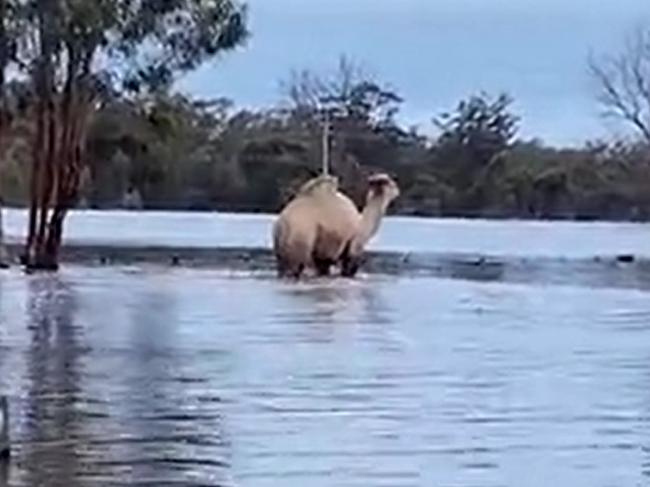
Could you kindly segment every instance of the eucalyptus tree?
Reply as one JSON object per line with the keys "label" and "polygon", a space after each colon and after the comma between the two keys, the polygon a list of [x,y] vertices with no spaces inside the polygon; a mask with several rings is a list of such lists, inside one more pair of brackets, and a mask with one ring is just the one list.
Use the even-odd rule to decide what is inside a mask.
{"label": "eucalyptus tree", "polygon": [[[75,204],[85,164],[86,140],[93,116],[108,99],[158,92],[168,89],[181,76],[196,69],[206,62],[243,44],[248,35],[246,23],[246,5],[234,0],[34,0],[12,3],[12,19],[6,25],[19,25],[15,53],[10,50],[19,71],[31,80],[34,96],[35,125],[30,188],[30,218],[24,259],[28,269],[58,269],[58,256],[66,213]],[[0,52],[2,45],[2,35],[0,31]]]}

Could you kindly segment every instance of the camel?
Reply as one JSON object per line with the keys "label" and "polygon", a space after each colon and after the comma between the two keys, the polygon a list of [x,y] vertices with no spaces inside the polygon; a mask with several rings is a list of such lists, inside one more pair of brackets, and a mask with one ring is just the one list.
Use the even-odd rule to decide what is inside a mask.
{"label": "camel", "polygon": [[377,232],[388,207],[400,194],[397,183],[387,174],[380,173],[369,177],[365,207],[361,213],[350,199],[339,190],[338,178],[327,175],[318,176],[306,182],[281,212],[273,227],[273,245],[280,277],[288,277],[299,278],[307,268],[313,268],[318,276],[328,276],[332,266],[339,265],[343,277],[354,277],[358,270],[366,245]]}

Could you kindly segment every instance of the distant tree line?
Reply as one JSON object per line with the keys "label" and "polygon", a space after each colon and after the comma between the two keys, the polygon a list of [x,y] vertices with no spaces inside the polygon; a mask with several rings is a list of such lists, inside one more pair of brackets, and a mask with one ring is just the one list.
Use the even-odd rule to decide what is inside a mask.
{"label": "distant tree line", "polygon": [[[330,144],[332,171],[339,176],[346,191],[361,204],[367,175],[379,169],[395,175],[403,192],[393,210],[404,215],[643,220],[650,218],[650,45],[645,34],[641,38],[620,57],[592,60],[590,65],[602,91],[599,99],[603,109],[629,123],[639,136],[623,141],[593,141],[580,148],[549,147],[536,140],[523,140],[519,135],[520,118],[512,111],[512,99],[506,94],[473,93],[444,114],[432,114],[437,133],[433,137],[399,123],[398,116],[404,101],[399,92],[364,72],[344,57],[335,72],[323,75],[309,71],[293,72],[284,84],[284,95],[275,106],[252,111],[238,108],[228,99],[200,100],[172,91],[167,85],[128,94],[106,92],[85,136],[85,160],[74,204],[81,207],[246,211],[277,212],[300,183],[320,170],[324,114],[332,121]],[[30,163],[37,122],[38,99],[31,84],[16,81],[6,84],[6,102],[13,121],[6,137],[9,141],[0,161],[0,191],[8,205],[29,204]]]}

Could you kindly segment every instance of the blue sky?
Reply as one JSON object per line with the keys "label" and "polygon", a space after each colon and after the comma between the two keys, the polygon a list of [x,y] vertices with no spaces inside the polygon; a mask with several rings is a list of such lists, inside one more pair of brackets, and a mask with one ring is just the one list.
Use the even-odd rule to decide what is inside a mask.
{"label": "blue sky", "polygon": [[586,61],[590,51],[602,53],[620,50],[626,34],[640,25],[650,25],[650,2],[646,0],[249,0],[251,37],[245,47],[205,67],[181,81],[181,88],[199,96],[228,96],[243,106],[255,107],[277,103],[281,98],[280,81],[287,78],[292,69],[309,68],[324,72],[333,68],[341,54],[348,55],[380,79],[398,90],[406,100],[401,117],[408,123],[416,124],[430,132],[432,116],[452,107],[463,97],[480,90],[492,93],[507,91],[515,98],[515,110],[523,117],[522,136],[537,136],[550,143],[563,144],[581,143],[584,139],[611,134],[618,126],[602,121],[594,98],[595,88],[588,74]]}

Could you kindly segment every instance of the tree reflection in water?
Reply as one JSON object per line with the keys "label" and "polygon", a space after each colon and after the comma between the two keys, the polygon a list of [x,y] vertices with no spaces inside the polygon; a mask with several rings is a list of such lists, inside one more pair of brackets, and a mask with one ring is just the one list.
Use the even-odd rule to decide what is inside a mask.
{"label": "tree reflection in water", "polygon": [[57,485],[73,487],[80,484],[77,475],[83,453],[80,442],[83,435],[85,416],[77,413],[81,393],[80,385],[83,331],[75,322],[76,308],[76,293],[74,287],[59,276],[36,275],[29,278],[27,285],[27,326],[31,340],[26,351],[27,377],[27,392],[25,397],[24,422],[25,428],[24,449],[21,455],[22,463],[29,466],[25,480],[27,485]]}

